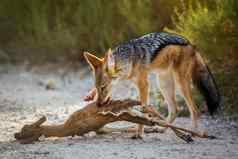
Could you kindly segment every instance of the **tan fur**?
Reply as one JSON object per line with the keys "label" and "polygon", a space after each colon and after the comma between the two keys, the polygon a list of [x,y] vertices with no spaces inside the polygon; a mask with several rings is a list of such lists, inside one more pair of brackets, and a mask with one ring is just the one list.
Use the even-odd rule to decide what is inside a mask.
{"label": "tan fur", "polygon": [[[193,75],[194,68],[196,63],[196,58],[194,49],[190,46],[175,46],[171,45],[166,47],[158,53],[158,55],[151,64],[144,66],[138,66],[136,71],[133,71],[136,76],[136,81],[144,81],[137,84],[139,89],[141,102],[146,104],[148,101],[148,82],[147,77],[148,73],[155,70],[158,74],[161,92],[168,105],[168,109],[169,113],[167,120],[168,122],[172,123],[175,119],[177,115],[179,109],[177,103],[175,99],[175,87],[177,86],[180,90],[185,100],[191,114],[192,123],[194,128],[197,128],[198,110],[193,98],[191,88],[191,83]],[[139,133],[142,134],[142,132]],[[139,130],[140,131],[143,129]]]}
{"label": "tan fur", "polygon": [[[169,114],[166,120],[171,123],[175,120],[179,109],[177,103],[175,99],[175,88],[178,87],[183,96],[185,100],[191,115],[192,124],[195,129],[197,128],[198,110],[193,98],[191,88],[191,83],[193,76],[197,60],[202,60],[199,55],[200,59],[197,59],[198,55],[195,54],[195,50],[191,45],[183,46],[173,45],[169,45],[161,50],[151,64],[143,64],[137,63],[133,68],[130,74],[126,79],[131,80],[137,85],[140,95],[140,100],[143,106],[149,104],[148,98],[149,94],[149,82],[147,77],[150,72],[157,72],[159,80],[161,92],[168,105]],[[137,136],[143,136],[143,126],[139,124]]]}
{"label": "tan fur", "polygon": [[[159,80],[160,88],[162,94],[167,103],[168,107],[168,111],[169,113],[167,119],[168,122],[172,123],[175,119],[178,113],[179,108],[175,98],[175,90],[176,86],[179,88],[181,93],[185,100],[191,115],[192,123],[194,129],[197,129],[198,109],[194,101],[192,94],[191,87],[191,83],[196,62],[195,57],[195,51],[192,46],[188,45],[189,46],[181,46],[169,45],[160,51],[157,56],[151,64],[146,65],[137,64],[137,66],[133,69],[131,74],[128,79],[133,80],[136,84],[138,88],[140,95],[140,101],[142,102],[142,106],[148,104],[149,86],[149,82],[146,76],[151,72],[157,72]],[[143,135],[143,127],[139,124],[138,133],[139,136]]]}

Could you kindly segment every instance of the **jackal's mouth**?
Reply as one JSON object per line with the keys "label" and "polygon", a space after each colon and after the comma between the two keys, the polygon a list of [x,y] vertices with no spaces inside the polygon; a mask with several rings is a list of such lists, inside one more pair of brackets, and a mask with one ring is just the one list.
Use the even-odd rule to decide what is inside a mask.
{"label": "jackal's mouth", "polygon": [[109,97],[108,95],[104,100],[100,101],[102,100],[97,101],[97,105],[100,106],[106,105],[110,103],[111,99],[110,95]]}

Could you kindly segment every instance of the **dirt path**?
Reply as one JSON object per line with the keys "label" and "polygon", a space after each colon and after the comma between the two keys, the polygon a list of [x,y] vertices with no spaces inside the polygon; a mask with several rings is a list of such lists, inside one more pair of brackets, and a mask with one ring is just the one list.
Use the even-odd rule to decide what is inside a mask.
{"label": "dirt path", "polygon": [[[164,158],[168,159],[171,158],[211,158],[218,159],[231,158],[238,159],[238,121],[232,118],[227,118],[221,117],[214,119],[207,117],[202,117],[200,121],[200,127],[208,130],[219,138],[212,140],[200,139],[196,139],[194,143],[190,144],[186,144],[179,140],[170,132],[163,134],[149,134],[142,140],[134,140],[130,139],[130,134],[116,134],[100,136],[95,136],[94,133],[90,133],[83,137],[79,137],[58,139],[48,139],[35,144],[25,145],[21,145],[15,142],[13,137],[13,133],[19,130],[23,124],[29,123],[44,114],[48,117],[48,123],[59,123],[64,121],[71,113],[85,105],[86,103],[82,101],[82,98],[93,84],[92,78],[83,71],[76,72],[72,72],[65,74],[65,70],[52,69],[45,71],[34,69],[27,71],[23,68],[12,68],[7,71],[0,69],[0,138],[0,158],[14,159],[25,158],[44,158],[49,159],[78,158],[82,159],[87,158],[109,159],[122,158],[143,158],[147,159]],[[115,98],[118,98],[131,96],[136,97],[135,89],[127,82],[116,87],[114,91]],[[178,118],[175,124],[190,126],[190,121],[188,118]],[[51,81],[57,88],[53,90],[46,90],[45,85]],[[121,122],[111,126],[124,126],[129,124]],[[119,91],[129,87],[130,92],[125,95],[125,91]]]}

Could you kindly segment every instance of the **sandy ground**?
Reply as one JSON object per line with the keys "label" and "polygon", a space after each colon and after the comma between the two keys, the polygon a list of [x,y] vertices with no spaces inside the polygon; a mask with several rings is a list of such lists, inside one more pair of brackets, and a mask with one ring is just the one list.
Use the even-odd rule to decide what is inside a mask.
{"label": "sandy ground", "polygon": [[[72,112],[83,107],[86,103],[82,101],[82,98],[93,85],[93,81],[91,76],[87,74],[85,70],[76,72],[57,69],[40,69],[35,68],[28,70],[23,67],[15,67],[11,68],[0,68],[0,155],[0,159],[40,158],[51,159],[69,159],[74,158],[85,159],[90,158],[106,159],[127,158],[148,159],[163,158],[167,159],[174,158],[193,158],[206,159],[211,158],[218,159],[231,158],[238,159],[238,120],[234,117],[217,117],[213,119],[203,116],[199,122],[200,128],[208,130],[212,135],[217,136],[217,139],[210,140],[206,139],[197,139],[192,143],[188,144],[183,142],[175,137],[172,132],[168,131],[164,134],[147,134],[143,140],[133,140],[130,138],[131,134],[121,134],[117,133],[113,134],[100,136],[90,133],[82,137],[66,138],[51,138],[34,144],[22,145],[14,141],[13,134],[19,130],[23,124],[29,123],[38,118],[43,114],[47,116],[49,123],[62,123]],[[125,98],[131,96],[136,97],[135,89],[127,81],[115,87],[113,94],[115,98]],[[176,118],[176,125],[190,127],[190,122],[189,118]],[[51,80],[55,82],[56,90],[45,90],[45,84]],[[111,125],[116,127],[128,125],[128,123],[121,122]]]}

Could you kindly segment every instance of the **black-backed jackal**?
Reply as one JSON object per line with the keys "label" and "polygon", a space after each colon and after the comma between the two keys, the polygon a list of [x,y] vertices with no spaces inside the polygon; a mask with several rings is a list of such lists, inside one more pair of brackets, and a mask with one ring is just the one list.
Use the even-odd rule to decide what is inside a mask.
{"label": "black-backed jackal", "polygon": [[[197,129],[198,109],[194,101],[191,88],[191,82],[196,85],[201,92],[205,99],[208,109],[211,114],[217,110],[220,102],[220,97],[219,92],[213,77],[207,66],[197,50],[192,46],[188,40],[181,36],[174,34],[161,32],[159,33],[151,33],[129,41],[118,46],[114,50],[109,49],[104,58],[99,58],[87,52],[84,53],[85,58],[93,69],[95,77],[95,88],[84,100],[92,100],[97,93],[97,100],[99,105],[109,101],[112,80],[119,79],[125,79],[132,80],[137,85],[142,106],[146,106],[148,103],[149,87],[148,74],[153,71],[157,73],[160,85],[161,92],[168,105],[168,111],[169,113],[167,119],[171,124],[175,119],[179,109],[175,97],[175,87],[179,88],[181,93],[185,100],[191,115],[193,128]],[[140,138],[143,134],[143,126],[140,124],[136,136]]]}

